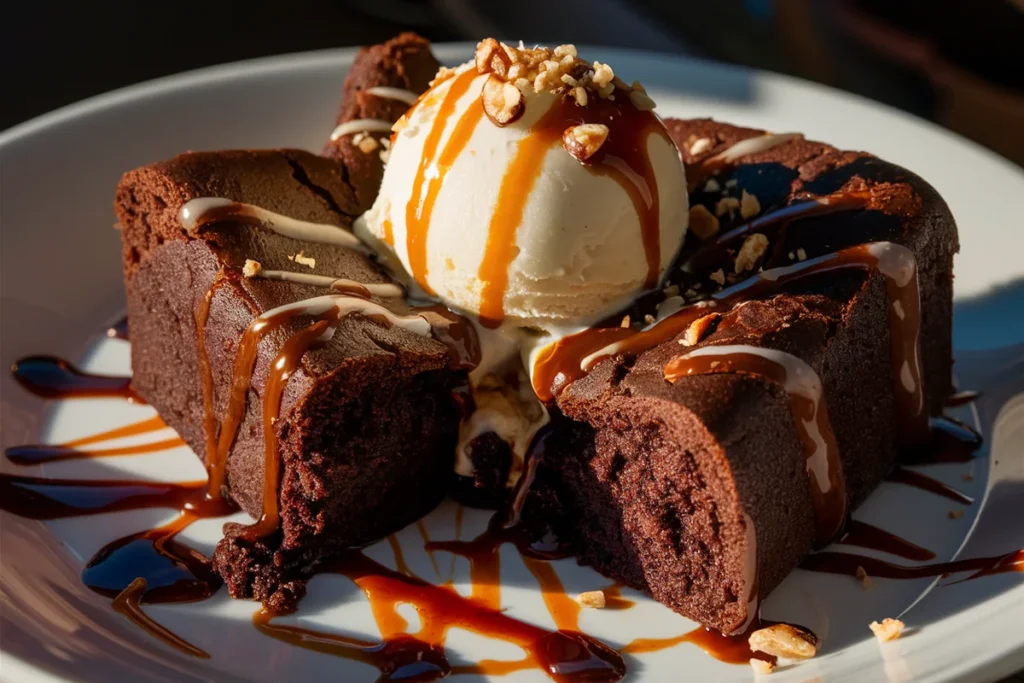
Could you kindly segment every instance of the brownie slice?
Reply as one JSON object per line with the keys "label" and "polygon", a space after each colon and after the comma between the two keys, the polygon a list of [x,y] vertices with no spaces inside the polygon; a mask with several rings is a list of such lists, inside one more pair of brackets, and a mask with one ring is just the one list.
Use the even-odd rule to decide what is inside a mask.
{"label": "brownie slice", "polygon": [[[686,349],[675,339],[636,356],[608,359],[560,393],[557,406],[575,422],[561,432],[539,476],[531,515],[553,525],[584,561],[610,577],[647,592],[677,612],[728,633],[745,626],[759,598],[765,597],[813,549],[815,516],[804,455],[786,393],[776,384],[750,374],[708,374],[683,377],[672,384],[664,379],[665,364],[691,350],[715,344],[741,344],[784,351],[805,361],[820,375],[851,504],[858,504],[891,469],[897,452],[897,418],[890,347],[889,301],[881,274],[839,274],[725,311],[701,343]],[[887,240],[907,246],[916,256],[920,283],[922,320],[922,373],[929,413],[938,413],[950,391],[952,257],[958,246],[954,220],[938,193],[914,174],[866,154],[840,151],[824,144],[798,139],[745,158],[702,182],[691,192],[691,206],[702,205],[714,216],[722,197],[756,196],[763,213],[793,202],[799,194],[825,195],[845,188],[872,191],[867,209],[798,220],[768,235],[764,269],[789,263],[798,250],[809,258],[865,242]],[[693,176],[700,162],[759,132],[708,120],[669,120],[667,124]],[[710,265],[699,281],[705,292],[716,284],[707,275],[719,265],[731,270],[731,253],[727,262]],[[719,209],[722,232],[744,221]],[[668,279],[691,286],[695,281],[674,270]],[[691,234],[682,261],[696,249]]]}
{"label": "brownie slice", "polygon": [[[212,374],[215,415],[223,420],[240,337],[253,318],[277,306],[330,293],[314,286],[241,277],[246,258],[261,262],[263,268],[306,272],[372,284],[391,281],[363,253],[342,247],[298,241],[264,228],[226,219],[186,231],[178,212],[189,199],[219,196],[298,219],[347,229],[358,210],[356,196],[341,162],[294,150],[189,153],[126,173],[118,187],[115,206],[123,236],[125,279],[132,338],[133,386],[203,459],[207,459],[196,311],[216,280],[204,336]],[[285,390],[276,430],[281,462],[279,532],[257,542],[246,541],[232,527],[216,549],[215,562],[233,597],[254,597],[279,610],[291,607],[303,592],[311,567],[341,549],[380,538],[429,512],[444,495],[450,479],[458,415],[451,393],[460,377],[448,369],[448,348],[437,341],[358,315],[342,318],[330,343],[305,353]],[[312,323],[308,316],[297,316],[260,341],[245,414],[227,462],[227,494],[245,511],[258,518],[263,507],[264,449],[262,406],[269,366],[288,337]],[[400,314],[406,311],[403,301],[373,299]],[[301,252],[311,266],[287,258]]]}
{"label": "brownie slice", "polygon": [[[375,87],[389,87],[420,94],[426,91],[441,65],[432,54],[429,41],[414,33],[403,33],[384,43],[362,48],[346,76],[337,124],[362,119],[374,119],[394,122],[408,110],[410,105],[400,100],[376,95],[366,91]],[[364,144],[365,150],[356,141],[356,135],[347,135],[327,143],[323,151],[324,156],[343,160],[349,172],[349,180],[354,189],[358,213],[364,212],[371,207],[381,184],[385,164],[381,156],[390,132],[371,132],[369,136],[378,141],[377,146]]]}

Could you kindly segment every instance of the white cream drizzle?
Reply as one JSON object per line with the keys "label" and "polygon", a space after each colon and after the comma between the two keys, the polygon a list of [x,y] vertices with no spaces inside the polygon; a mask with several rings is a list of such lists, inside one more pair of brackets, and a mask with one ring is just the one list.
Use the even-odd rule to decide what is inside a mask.
{"label": "white cream drizzle", "polygon": [[341,226],[308,222],[286,216],[252,205],[221,198],[204,197],[190,200],[182,206],[179,212],[179,219],[183,227],[190,231],[194,230],[208,213],[216,209],[237,207],[238,217],[252,217],[259,221],[267,228],[280,235],[294,239],[313,243],[328,244],[362,250],[367,250],[355,235]]}
{"label": "white cream drizzle", "polygon": [[419,96],[412,91],[400,88],[385,86],[375,86],[362,91],[368,94],[386,99],[391,99],[400,101],[409,105],[415,104]]}
{"label": "white cream drizzle", "polygon": [[392,122],[380,119],[356,119],[339,124],[333,131],[330,136],[330,141],[335,141],[347,135],[361,132],[366,133],[372,132],[385,133],[390,133],[393,125]]}
{"label": "white cream drizzle", "polygon": [[[431,336],[431,325],[424,317],[417,315],[401,316],[380,305],[368,300],[350,295],[336,294],[311,298],[283,305],[267,311],[258,317],[259,320],[267,320],[277,315],[294,312],[300,315],[316,316],[325,314],[332,309],[336,310],[341,318],[356,313],[366,315],[380,316],[395,326],[425,337]],[[331,326],[321,335],[320,340],[324,342],[328,341],[334,336],[335,326]]]}
{"label": "white cream drizzle", "polygon": [[768,133],[763,135],[745,139],[738,142],[718,154],[713,156],[704,163],[719,161],[727,163],[731,163],[744,156],[765,152],[778,146],[795,139],[802,139],[803,135],[799,133]]}
{"label": "white cream drizzle", "polygon": [[393,284],[369,284],[356,282],[352,280],[330,276],[279,270],[261,269],[249,277],[276,280],[341,290],[363,287],[373,296],[385,298],[396,298],[404,296],[404,291],[400,286]]}

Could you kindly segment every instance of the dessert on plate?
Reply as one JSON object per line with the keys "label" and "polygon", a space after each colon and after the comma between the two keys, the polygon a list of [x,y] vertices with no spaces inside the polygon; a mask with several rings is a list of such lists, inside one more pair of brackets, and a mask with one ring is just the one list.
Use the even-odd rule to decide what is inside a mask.
{"label": "dessert on plate", "polygon": [[192,152],[126,173],[116,192],[132,344],[133,388],[187,441],[209,470],[208,498],[227,498],[259,521],[227,526],[213,563],[234,598],[257,598],[276,611],[293,608],[319,566],[419,519],[448,494],[476,505],[508,508],[495,525],[557,542],[582,562],[707,626],[732,634],[749,627],[763,598],[811,551],[839,535],[851,511],[893,467],[897,452],[926,443],[929,417],[939,414],[950,391],[952,259],[958,248],[956,226],[942,198],[921,177],[867,153],[843,151],[792,133],[772,133],[710,120],[661,119],[641,83],[626,84],[609,65],[581,60],[574,47],[530,48],[483,40],[470,63],[441,68],[423,38],[406,34],[361,52],[345,82],[339,118],[321,156],[298,150]]}

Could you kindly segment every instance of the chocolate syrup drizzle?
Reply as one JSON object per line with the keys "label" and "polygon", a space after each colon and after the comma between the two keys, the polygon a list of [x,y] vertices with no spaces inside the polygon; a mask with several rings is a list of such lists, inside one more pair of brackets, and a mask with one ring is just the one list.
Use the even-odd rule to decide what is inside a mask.
{"label": "chocolate syrup drizzle", "polygon": [[[470,541],[423,542],[430,553],[443,550],[469,558],[474,595],[463,599],[448,585],[432,585],[413,575],[397,552],[395,572],[353,549],[320,570],[349,576],[367,595],[384,639],[378,643],[273,622],[275,615],[264,610],[253,616],[256,627],[267,635],[298,646],[365,662],[379,668],[382,680],[434,680],[452,673],[502,674],[538,666],[556,681],[618,681],[626,673],[621,654],[648,652],[690,641],[722,661],[745,662],[756,656],[747,645],[747,633],[766,624],[754,618],[743,633],[727,636],[701,627],[675,638],[634,640],[617,652],[578,631],[578,605],[567,597],[556,572],[544,561],[567,556],[564,548],[534,544],[518,522],[531,483],[543,458],[549,431],[540,432],[508,511],[495,517],[484,534]],[[195,519],[226,516],[236,510],[222,495],[225,473],[223,464],[244,411],[257,343],[269,330],[302,313],[294,311],[253,321],[239,346],[228,411],[223,420],[206,420],[210,481],[173,484],[131,481],[82,481],[0,474],[0,509],[33,519],[56,519],[119,511],[162,507],[179,511],[169,523],[119,539],[102,548],[87,564],[82,579],[92,590],[114,598],[113,608],[171,646],[197,657],[209,656],[153,621],[140,608],[145,603],[202,601],[222,585],[208,559],[174,538]],[[978,444],[977,436],[953,422],[935,421],[927,431],[917,358],[917,290],[912,259],[890,269],[873,245],[861,245],[786,268],[773,269],[712,297],[720,312],[745,299],[768,294],[810,275],[845,270],[879,270],[885,277],[891,301],[903,314],[893,316],[893,361],[904,377],[895,388],[909,443],[925,434],[946,453],[935,461],[963,461]],[[641,332],[611,328],[595,329],[558,342],[539,366],[534,383],[548,400],[606,356],[639,353],[677,335],[708,310],[692,306]],[[1024,550],[997,556],[906,567],[851,553],[819,552],[805,560],[804,569],[855,575],[859,566],[876,577],[916,578],[971,571],[966,580],[1008,571],[1024,571]],[[89,375],[54,357],[31,357],[13,366],[14,377],[29,391],[44,398],[117,397],[136,400],[128,378]],[[513,542],[542,588],[557,630],[549,631],[514,620],[501,612],[499,546]],[[312,323],[286,340],[272,366],[264,406],[264,425],[270,425],[277,416],[281,392],[306,350],[320,343],[338,318],[331,312],[312,315]],[[452,667],[443,653],[447,630],[455,625],[520,645],[528,654],[523,660]],[[15,447],[7,452],[20,465],[70,457],[99,457],[130,454],[130,449],[95,449],[83,452],[79,447],[163,428],[155,418],[54,447]],[[839,543],[877,549],[914,560],[934,559],[932,552],[869,525],[852,521]],[[247,532],[257,537],[276,527],[276,435],[267,430],[267,490],[263,518]],[[777,379],[778,367],[763,366],[750,355],[728,359],[733,370]],[[417,606],[423,626],[411,636],[395,608],[402,602]],[[453,352],[453,364],[474,352],[469,332],[448,330],[447,339],[463,340]],[[706,370],[693,354],[669,365],[680,376]],[[218,276],[196,314],[203,329],[214,293],[224,279]],[[212,414],[212,378],[206,375],[204,383],[204,403]],[[919,449],[919,463],[935,448]],[[732,230],[721,238],[727,241],[741,234]],[[153,444],[133,447],[144,453]]]}

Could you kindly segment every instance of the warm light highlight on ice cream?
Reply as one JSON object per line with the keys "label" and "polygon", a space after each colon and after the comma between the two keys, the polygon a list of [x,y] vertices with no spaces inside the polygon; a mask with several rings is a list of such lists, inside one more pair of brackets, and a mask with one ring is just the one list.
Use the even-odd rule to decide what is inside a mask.
{"label": "warm light highlight on ice cream", "polygon": [[398,124],[379,198],[372,209],[356,223],[360,236],[394,253],[419,287],[453,307],[479,317],[482,323],[541,326],[589,322],[627,302],[637,291],[655,286],[676,252],[686,231],[687,205],[683,167],[678,154],[646,93],[615,78],[608,66],[581,62],[570,45],[553,50],[523,50],[484,40],[474,63],[445,74]]}

